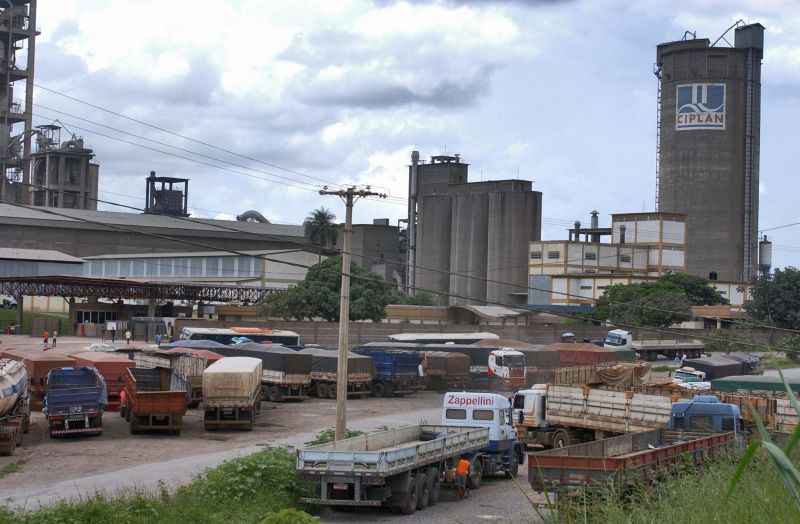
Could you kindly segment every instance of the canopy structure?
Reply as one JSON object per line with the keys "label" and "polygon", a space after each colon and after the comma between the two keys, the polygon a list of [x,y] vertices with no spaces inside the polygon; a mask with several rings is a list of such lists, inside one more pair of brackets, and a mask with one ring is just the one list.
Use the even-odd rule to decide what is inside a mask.
{"label": "canopy structure", "polygon": [[68,276],[42,276],[40,277],[0,277],[0,295],[28,296],[93,297],[115,299],[185,300],[211,302],[257,302],[276,290],[270,288],[173,283],[163,283],[141,282],[117,279],[102,279]]}

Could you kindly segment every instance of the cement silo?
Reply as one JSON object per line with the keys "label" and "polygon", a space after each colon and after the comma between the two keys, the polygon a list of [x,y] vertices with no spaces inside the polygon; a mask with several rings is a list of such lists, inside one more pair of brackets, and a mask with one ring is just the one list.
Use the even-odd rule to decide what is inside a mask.
{"label": "cement silo", "polygon": [[[418,222],[416,236],[416,263],[414,280],[416,289],[427,290],[437,292],[448,293],[450,281],[451,209],[451,195],[436,195],[422,196],[418,201]],[[447,297],[433,294],[438,303],[447,305],[448,301]]]}
{"label": "cement silo", "polygon": [[483,305],[486,300],[487,250],[489,214],[489,193],[465,193],[452,195],[451,243],[450,248],[450,305]]}
{"label": "cement silo", "polygon": [[764,27],[760,23],[735,27],[734,47],[712,45],[708,39],[691,39],[661,44],[657,49],[656,73],[659,77],[659,124],[658,211],[687,214],[687,266],[689,272],[700,276],[727,281],[751,280],[757,274],[761,61],[763,54]]}
{"label": "cement silo", "polygon": [[491,193],[489,197],[489,207],[486,302],[507,304],[527,302],[527,290],[525,285],[528,279],[529,241],[541,240],[541,223],[542,193],[531,191],[531,182],[516,181],[519,186],[516,191]]}

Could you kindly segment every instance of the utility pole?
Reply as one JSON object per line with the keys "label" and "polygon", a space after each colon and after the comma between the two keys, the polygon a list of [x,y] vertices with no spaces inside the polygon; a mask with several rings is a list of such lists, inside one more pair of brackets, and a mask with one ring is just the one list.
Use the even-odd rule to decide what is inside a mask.
{"label": "utility pole", "polygon": [[343,440],[346,435],[346,410],[348,375],[349,330],[350,268],[352,237],[352,210],[356,199],[371,196],[386,198],[385,194],[376,193],[371,191],[369,186],[362,190],[352,186],[344,190],[330,191],[326,186],[318,194],[323,195],[332,195],[339,196],[346,204],[346,217],[342,255],[339,331],[337,371],[337,403],[335,440]]}

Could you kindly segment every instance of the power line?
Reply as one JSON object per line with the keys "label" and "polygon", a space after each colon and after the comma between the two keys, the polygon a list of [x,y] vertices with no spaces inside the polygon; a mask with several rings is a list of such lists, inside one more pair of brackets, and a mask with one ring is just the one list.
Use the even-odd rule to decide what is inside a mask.
{"label": "power line", "polygon": [[791,227],[798,226],[800,225],[800,222],[792,222],[794,223],[790,223],[772,227],[758,230],[761,232],[764,232],[777,230]]}

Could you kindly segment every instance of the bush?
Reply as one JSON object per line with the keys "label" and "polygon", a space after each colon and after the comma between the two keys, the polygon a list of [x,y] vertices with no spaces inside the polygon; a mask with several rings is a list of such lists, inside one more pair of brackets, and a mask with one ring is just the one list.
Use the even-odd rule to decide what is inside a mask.
{"label": "bush", "polygon": [[[318,433],[316,437],[311,441],[305,443],[305,445],[310,446],[325,444],[335,440],[335,428],[328,428]],[[349,438],[361,435],[365,432],[358,430],[353,430],[347,429],[345,433],[345,438]]]}

